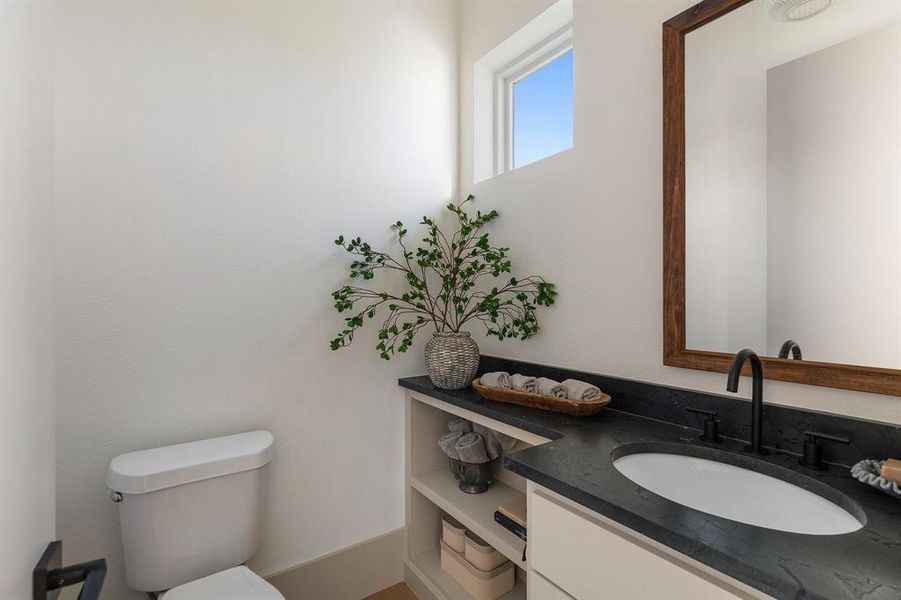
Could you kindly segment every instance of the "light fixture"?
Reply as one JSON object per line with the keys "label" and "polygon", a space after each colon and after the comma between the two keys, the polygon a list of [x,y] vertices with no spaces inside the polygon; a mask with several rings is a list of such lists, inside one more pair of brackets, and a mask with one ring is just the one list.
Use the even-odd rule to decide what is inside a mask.
{"label": "light fixture", "polygon": [[773,19],[780,22],[795,22],[805,20],[817,15],[826,9],[831,5],[832,0],[765,0],[765,10],[768,16]]}

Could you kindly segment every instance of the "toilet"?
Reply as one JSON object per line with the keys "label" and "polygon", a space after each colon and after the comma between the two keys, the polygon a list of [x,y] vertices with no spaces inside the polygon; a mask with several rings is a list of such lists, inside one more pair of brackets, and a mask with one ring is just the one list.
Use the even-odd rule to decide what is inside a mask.
{"label": "toilet", "polygon": [[166,600],[284,600],[283,596],[270,584],[243,565],[259,547],[266,466],[272,458],[273,435],[266,430],[238,434],[129,453],[114,458],[109,465],[107,483],[112,499],[118,503],[127,584],[131,587]]}

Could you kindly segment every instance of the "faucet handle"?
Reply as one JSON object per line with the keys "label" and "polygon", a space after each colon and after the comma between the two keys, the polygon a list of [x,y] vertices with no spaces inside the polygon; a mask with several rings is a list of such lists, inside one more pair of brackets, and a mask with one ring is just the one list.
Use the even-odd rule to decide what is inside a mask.
{"label": "faucet handle", "polygon": [[699,438],[703,441],[717,443],[721,442],[722,438],[719,436],[718,429],[719,422],[716,411],[701,409],[693,407],[686,407],[687,411],[705,416],[703,432]]}
{"label": "faucet handle", "polygon": [[804,442],[803,455],[799,462],[804,466],[818,470],[823,470],[827,468],[822,456],[822,446],[819,442],[823,440],[846,444],[850,444],[850,439],[813,431],[806,431],[805,435],[807,439]]}

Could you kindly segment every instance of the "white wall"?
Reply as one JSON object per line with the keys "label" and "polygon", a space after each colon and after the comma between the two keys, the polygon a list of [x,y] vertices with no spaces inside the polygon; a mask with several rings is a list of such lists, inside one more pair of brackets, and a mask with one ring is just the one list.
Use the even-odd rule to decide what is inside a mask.
{"label": "white wall", "polygon": [[[521,273],[538,272],[559,284],[558,304],[541,314],[543,332],[528,342],[498,342],[477,336],[483,352],[679,386],[725,393],[725,375],[662,366],[662,156],[661,23],[691,3],[670,1],[576,1],[574,8],[575,50],[574,149],[473,186],[472,181],[472,63],[549,5],[549,1],[464,2],[461,20],[460,98],[461,102],[461,191],[475,193],[479,207],[500,209],[501,216],[493,230],[498,242],[511,246],[514,264]],[[766,401],[901,424],[900,398],[767,381]],[[748,395],[751,386],[742,384],[742,396]]]}
{"label": "white wall", "polygon": [[0,597],[4,600],[31,599],[31,571],[47,544],[55,538],[53,303],[53,192],[52,177],[53,141],[52,10],[49,4],[37,2],[0,2],[0,191],[0,376]]}
{"label": "white wall", "polygon": [[140,598],[124,589],[117,515],[103,484],[109,460],[122,452],[258,428],[271,429],[276,440],[263,546],[250,566],[265,575],[403,525],[403,403],[395,378],[423,371],[418,352],[387,364],[377,356],[372,328],[352,348],[332,354],[327,342],[344,323],[331,307],[330,291],[344,283],[347,260],[332,242],[337,234],[362,234],[381,244],[390,242],[389,224],[399,218],[412,222],[442,208],[454,194],[456,153],[456,8],[449,2],[66,2],[58,4],[56,92],[56,154],[58,274],[58,524],[71,561],[103,555],[111,560],[105,599]]}
{"label": "white wall", "polygon": [[771,354],[781,341],[792,338],[800,342],[806,359],[901,369],[901,168],[901,23],[896,23],[770,69],[767,80],[768,130],[768,336]]}

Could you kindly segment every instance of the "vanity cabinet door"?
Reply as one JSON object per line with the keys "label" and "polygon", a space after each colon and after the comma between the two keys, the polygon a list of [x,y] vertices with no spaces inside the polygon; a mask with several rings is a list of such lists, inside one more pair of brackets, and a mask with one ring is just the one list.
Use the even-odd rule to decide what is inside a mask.
{"label": "vanity cabinet door", "polygon": [[573,598],[548,581],[534,570],[530,570],[528,578],[528,600],[573,600]]}
{"label": "vanity cabinet door", "polygon": [[[529,538],[530,568],[577,600],[645,600],[655,598],[671,600],[724,600],[740,597],[689,570],[637,541],[628,538],[540,493],[532,492],[530,496],[529,515]],[[530,589],[529,600],[544,600],[543,596],[534,595]],[[562,597],[550,595],[546,598],[555,600]]]}

